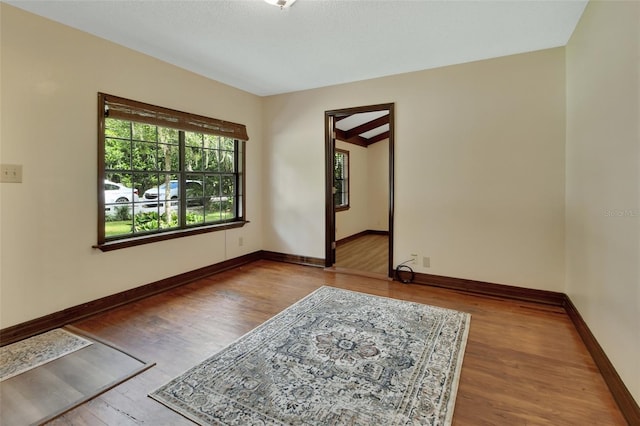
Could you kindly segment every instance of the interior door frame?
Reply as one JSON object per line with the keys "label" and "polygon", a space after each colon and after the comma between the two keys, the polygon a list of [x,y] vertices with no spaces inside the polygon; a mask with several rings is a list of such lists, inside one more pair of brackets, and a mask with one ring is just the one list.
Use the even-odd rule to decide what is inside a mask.
{"label": "interior door frame", "polygon": [[393,278],[394,205],[394,144],[395,126],[394,103],[381,104],[325,111],[325,237],[325,267],[332,267],[336,261],[335,250],[336,233],[335,226],[335,213],[333,191],[334,156],[335,150],[335,118],[342,117],[358,113],[371,112],[385,110],[389,110],[389,211],[388,225],[389,231],[388,262],[388,277]]}

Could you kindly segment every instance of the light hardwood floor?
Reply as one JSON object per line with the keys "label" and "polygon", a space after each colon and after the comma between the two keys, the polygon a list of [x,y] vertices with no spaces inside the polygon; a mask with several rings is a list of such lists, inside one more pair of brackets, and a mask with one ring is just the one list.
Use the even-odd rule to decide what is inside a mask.
{"label": "light hardwood floor", "polygon": [[336,267],[357,271],[370,272],[368,273],[388,275],[388,247],[389,237],[384,235],[368,234],[342,244],[338,244],[336,248]]}
{"label": "light hardwood floor", "polygon": [[562,308],[477,296],[448,290],[349,275],[329,273],[317,268],[261,260],[104,313],[73,325],[111,342],[143,359],[157,362],[156,366],[53,421],[57,425],[184,425],[192,423],[148,397],[148,393],[224,347],[242,335],[321,286],[326,285],[465,311],[472,314],[470,332],[461,374],[453,425],[626,425],[599,372],[567,315]]}

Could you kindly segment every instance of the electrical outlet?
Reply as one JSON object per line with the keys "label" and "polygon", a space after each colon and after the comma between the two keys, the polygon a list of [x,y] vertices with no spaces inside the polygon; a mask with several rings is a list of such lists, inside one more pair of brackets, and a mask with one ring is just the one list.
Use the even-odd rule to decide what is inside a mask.
{"label": "electrical outlet", "polygon": [[22,165],[2,164],[0,167],[0,182],[9,183],[22,183]]}
{"label": "electrical outlet", "polygon": [[429,268],[430,266],[430,257],[423,257],[422,266],[426,268]]}
{"label": "electrical outlet", "polygon": [[417,263],[418,255],[417,253],[413,253],[411,254],[410,255],[411,258],[410,263],[412,265],[416,265]]}
{"label": "electrical outlet", "polygon": [[243,246],[244,240],[243,242],[243,237],[239,237],[238,241],[238,245],[241,247]]}

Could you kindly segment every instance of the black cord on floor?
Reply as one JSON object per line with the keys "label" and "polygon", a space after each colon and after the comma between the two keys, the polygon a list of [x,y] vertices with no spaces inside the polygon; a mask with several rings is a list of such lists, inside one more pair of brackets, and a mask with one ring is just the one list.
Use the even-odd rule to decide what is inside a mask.
{"label": "black cord on floor", "polygon": [[415,274],[412,268],[405,264],[411,261],[411,259],[399,264],[396,268],[395,273],[396,279],[404,283],[412,283],[415,278]]}

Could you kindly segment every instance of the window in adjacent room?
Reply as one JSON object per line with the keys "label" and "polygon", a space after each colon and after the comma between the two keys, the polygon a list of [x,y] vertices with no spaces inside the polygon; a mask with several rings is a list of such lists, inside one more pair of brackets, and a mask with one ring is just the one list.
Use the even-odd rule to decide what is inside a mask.
{"label": "window in adjacent room", "polygon": [[334,202],[335,210],[338,211],[349,209],[349,151],[336,148],[335,150],[334,167]]}
{"label": "window in adjacent room", "polygon": [[220,120],[173,110],[104,94],[99,94],[99,162],[98,185],[100,189],[98,211],[99,217],[98,248],[111,249],[182,236],[240,226],[245,224],[244,191],[244,154],[247,135],[245,126]]}

